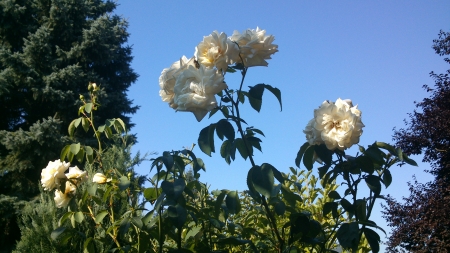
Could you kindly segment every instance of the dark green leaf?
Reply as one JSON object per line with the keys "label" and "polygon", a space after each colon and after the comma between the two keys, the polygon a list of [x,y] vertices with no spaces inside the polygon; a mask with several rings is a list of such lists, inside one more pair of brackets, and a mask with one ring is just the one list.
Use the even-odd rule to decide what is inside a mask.
{"label": "dark green leaf", "polygon": [[260,195],[255,188],[252,182],[252,177],[253,171],[251,168],[248,172],[246,181],[249,190],[249,194],[257,203],[261,203],[261,197]]}
{"label": "dark green leaf", "polygon": [[229,191],[227,195],[225,201],[227,207],[229,212],[232,214],[236,214],[240,212],[241,206],[238,193],[237,191]]}
{"label": "dark green leaf", "polygon": [[341,225],[336,234],[337,238],[338,239],[341,246],[345,249],[354,249],[355,252],[357,248],[359,243],[358,240],[359,227],[357,223],[353,222],[350,223],[345,223]]}
{"label": "dark green leaf", "polygon": [[387,150],[390,153],[395,156],[398,156],[396,149],[391,145],[387,143],[381,142],[376,142],[375,144],[380,148]]}
{"label": "dark green leaf", "polygon": [[122,176],[119,181],[119,182],[118,186],[121,191],[122,189],[122,191],[126,189],[130,186],[131,182],[130,181],[126,176]]}
{"label": "dark green leaf", "polygon": [[300,148],[297,154],[297,156],[295,160],[295,163],[297,167],[300,167],[300,161],[301,161],[304,154],[306,150],[310,145],[308,142],[305,142]]}
{"label": "dark green leaf", "polygon": [[215,152],[214,143],[214,132],[216,124],[212,124],[202,129],[199,135],[198,142],[200,148],[203,152],[209,156],[211,156],[211,152]]}
{"label": "dark green leaf", "polygon": [[344,209],[346,211],[350,214],[353,214],[354,212],[354,208],[352,204],[347,200],[344,198],[340,200],[340,203],[341,205]]}
{"label": "dark green leaf", "polygon": [[329,191],[328,197],[329,197],[333,199],[341,199],[341,197],[339,193],[335,191],[331,191],[330,193]]}
{"label": "dark green leaf", "polygon": [[83,245],[83,253],[95,253],[95,248],[93,243],[91,242],[93,239],[94,238],[90,237],[86,239]]}
{"label": "dark green leaf", "polygon": [[320,160],[321,160],[327,165],[331,165],[333,152],[327,148],[325,144],[321,144],[319,145],[314,145],[314,149],[316,153]]}
{"label": "dark green leaf", "polygon": [[389,170],[387,169],[386,169],[383,174],[383,181],[386,188],[389,188],[387,187],[391,184],[392,180],[392,176]]}
{"label": "dark green leaf", "polygon": [[269,85],[266,84],[264,85],[265,89],[269,90],[271,93],[275,95],[279,102],[280,106],[280,110],[282,110],[282,106],[281,93],[279,89],[277,88],[275,88]]}
{"label": "dark green leaf", "polygon": [[254,86],[249,86],[250,88],[248,93],[247,94],[248,98],[249,97],[250,104],[254,110],[255,109],[258,112],[260,112],[261,107],[262,103],[262,97],[264,90],[264,84],[258,84]]}
{"label": "dark green leaf", "polygon": [[379,195],[381,191],[381,187],[380,178],[377,176],[373,175],[369,175],[365,180],[367,185],[368,185],[369,189],[373,191],[375,195],[375,196]]}
{"label": "dark green leaf", "polygon": [[164,151],[166,152],[163,152],[162,160],[164,164],[165,168],[166,166],[167,171],[171,171],[174,164],[174,160],[173,156],[169,153],[171,152]]}
{"label": "dark green leaf", "polygon": [[269,198],[271,197],[271,193],[273,189],[274,179],[274,177],[273,172],[271,168],[267,166],[263,167],[258,166],[254,166],[251,170],[252,170],[252,182],[255,189],[261,194]]}
{"label": "dark green leaf", "polygon": [[357,164],[361,169],[363,171],[369,174],[373,174],[374,170],[374,165],[371,158],[367,156],[360,156],[356,158],[355,161]]}
{"label": "dark green leaf", "polygon": [[95,184],[92,184],[87,187],[87,191],[90,196],[94,196],[96,195],[97,187],[98,185],[94,183]]}
{"label": "dark green leaf", "polygon": [[278,201],[274,206],[275,213],[278,215],[284,215],[284,214],[286,210],[286,206],[284,202],[282,201]]}
{"label": "dark green leaf", "polygon": [[309,170],[312,170],[314,161],[314,158],[313,160],[315,150],[314,146],[309,146],[306,150],[303,157],[303,163],[305,167]]}
{"label": "dark green leaf", "polygon": [[244,159],[245,161],[251,154],[249,154],[246,146],[244,142],[241,138],[236,138],[234,142],[237,149],[241,155]]}
{"label": "dark green leaf", "polygon": [[[229,140],[234,140],[235,136],[235,132],[233,127],[231,123],[227,120],[223,119],[217,122],[216,131],[217,135],[223,140],[223,136],[224,136]],[[221,137],[222,135],[222,139]]]}
{"label": "dark green leaf", "polygon": [[369,228],[364,228],[364,234],[366,238],[369,243],[371,249],[373,253],[378,253],[380,249],[379,245],[380,241],[380,237],[376,232]]}
{"label": "dark green leaf", "polygon": [[365,221],[367,219],[366,206],[366,201],[362,199],[357,199],[355,203],[356,214],[359,221]]}

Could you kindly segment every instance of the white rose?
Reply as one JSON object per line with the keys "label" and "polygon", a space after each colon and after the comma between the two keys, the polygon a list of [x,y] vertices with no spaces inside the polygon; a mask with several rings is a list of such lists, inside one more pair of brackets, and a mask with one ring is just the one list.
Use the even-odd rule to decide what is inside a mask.
{"label": "white rose", "polygon": [[66,178],[65,171],[69,168],[70,164],[71,163],[61,162],[58,158],[58,160],[49,162],[46,168],[43,169],[41,173],[41,183],[44,188],[44,190],[51,190],[55,188],[60,185],[60,183],[61,179]]}
{"label": "white rose", "polygon": [[240,54],[244,61],[243,63],[246,67],[259,66],[267,66],[268,64],[266,60],[271,59],[271,55],[278,52],[278,45],[273,44],[274,36],[270,35],[265,35],[267,31],[261,30],[258,26],[256,29],[248,29],[241,34],[237,31],[234,31],[233,35],[230,38],[231,41],[236,42],[239,46],[240,50]]}
{"label": "white rose", "polygon": [[351,107],[351,103],[338,99],[337,99],[335,103],[324,101],[320,107],[314,111],[314,129],[319,132],[322,140],[324,142],[328,149],[333,150],[337,148],[343,150],[350,148],[353,144],[357,144],[362,133],[362,129],[364,125],[361,120],[361,112],[357,108],[357,106]]}
{"label": "white rose", "polygon": [[308,141],[310,145],[314,145],[323,143],[322,139],[321,138],[321,133],[314,128],[315,123],[315,119],[313,117],[308,123],[306,127],[303,131],[305,133],[307,141]]}
{"label": "white rose", "polygon": [[163,101],[169,103],[169,106],[176,109],[176,105],[173,102],[174,92],[173,90],[175,85],[176,79],[182,71],[190,65],[195,66],[194,63],[195,58],[187,59],[186,56],[182,56],[179,61],[174,62],[169,68],[165,68],[162,72],[159,78],[159,85],[161,89],[159,93]]}
{"label": "white rose", "polygon": [[190,66],[178,76],[174,89],[175,96],[173,102],[177,105],[176,110],[179,111],[188,111],[193,113],[198,121],[200,121],[205,117],[208,112],[217,107],[217,101],[214,95],[227,88],[227,86],[224,82],[223,76],[214,69],[205,68],[202,64],[199,69],[192,66]]}
{"label": "white rose", "polygon": [[227,71],[228,65],[233,64],[239,59],[239,49],[237,45],[233,42],[228,39],[226,33],[218,33],[218,31],[214,31],[210,36],[204,36],[203,41],[199,43],[196,48],[195,55],[199,63],[209,68],[213,68],[215,66],[218,70],[223,71]]}
{"label": "white rose", "polygon": [[66,175],[67,178],[69,179],[73,179],[80,183],[87,181],[88,178],[87,173],[88,172],[80,170],[76,165],[75,167],[71,167],[70,166],[69,171]]}
{"label": "white rose", "polygon": [[111,179],[107,179],[107,177],[102,173],[96,173],[93,178],[93,181],[94,183],[103,184],[107,182],[111,181]]}
{"label": "white rose", "polygon": [[74,195],[75,195],[76,191],[76,186],[68,181],[66,181],[65,193],[64,191],[64,193],[59,190],[60,189],[55,190],[55,198],[54,196],[55,203],[58,208],[62,208],[67,207],[67,206]]}

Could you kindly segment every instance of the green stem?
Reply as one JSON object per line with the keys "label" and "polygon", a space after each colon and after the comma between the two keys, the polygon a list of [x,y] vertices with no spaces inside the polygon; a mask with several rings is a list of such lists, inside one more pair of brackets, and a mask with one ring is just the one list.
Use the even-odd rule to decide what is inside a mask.
{"label": "green stem", "polygon": [[[238,132],[239,132],[243,141],[248,154],[249,154],[249,159],[253,168],[257,164],[254,162],[253,155],[251,152],[249,144],[246,139],[245,136],[240,119],[241,119],[240,115],[239,106],[239,96],[240,96],[244,80],[247,72],[247,68],[244,68],[242,72],[242,77],[240,87],[238,91],[238,96],[236,101],[233,100],[230,93],[225,89],[227,95],[230,99],[235,109],[237,119],[235,122],[238,128]],[[266,215],[270,223],[272,230],[275,234],[277,238],[279,244],[278,251],[281,253],[284,246],[284,240],[280,235],[277,226],[275,218],[270,210],[267,202],[265,196],[262,196],[262,203],[266,211]]]}

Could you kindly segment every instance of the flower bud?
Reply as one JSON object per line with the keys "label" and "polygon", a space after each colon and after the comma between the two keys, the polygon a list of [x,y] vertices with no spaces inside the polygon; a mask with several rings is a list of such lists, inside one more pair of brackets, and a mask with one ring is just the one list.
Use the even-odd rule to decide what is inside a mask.
{"label": "flower bud", "polygon": [[84,96],[80,94],[79,98],[80,98],[81,101],[84,101]]}
{"label": "flower bud", "polygon": [[102,173],[96,173],[93,178],[93,181],[94,183],[103,184],[112,180],[108,179],[107,178],[103,173]]}

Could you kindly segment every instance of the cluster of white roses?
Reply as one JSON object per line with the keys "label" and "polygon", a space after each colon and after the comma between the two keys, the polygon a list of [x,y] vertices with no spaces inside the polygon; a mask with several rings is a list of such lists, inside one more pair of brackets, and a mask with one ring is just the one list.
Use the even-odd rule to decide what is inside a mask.
{"label": "cluster of white roses", "polygon": [[205,36],[195,49],[195,56],[189,59],[184,56],[178,61],[174,62],[170,67],[163,70],[159,79],[160,91],[159,93],[163,101],[169,103],[169,106],[177,111],[185,111],[192,112],[198,121],[202,120],[208,112],[217,107],[216,94],[227,88],[223,76],[229,65],[236,64],[241,64],[245,67],[260,66],[268,66],[267,59],[271,59],[271,55],[278,51],[278,46],[273,44],[274,36],[270,35],[266,35],[266,31],[256,27],[256,29],[249,29],[241,33],[234,31],[233,35],[229,37],[224,33],[220,33],[215,30],[210,36]]}
{"label": "cluster of white roses", "polygon": [[[49,162],[46,168],[43,169],[41,173],[41,183],[44,189],[48,191],[55,189],[55,195],[54,199],[57,207],[60,208],[67,207],[71,199],[75,196],[77,188],[80,184],[88,180],[88,176],[86,171],[80,170],[77,166],[69,167],[71,163],[62,162],[58,159],[59,160],[51,161]],[[94,174],[93,182],[100,183],[105,183],[109,180],[101,173]],[[65,185],[64,192],[59,189],[62,183]],[[68,173],[65,173],[68,169]]]}
{"label": "cluster of white roses", "polygon": [[314,118],[309,121],[304,131],[307,141],[312,145],[316,145],[324,143],[329,150],[336,150],[334,149],[344,150],[359,142],[359,139],[362,134],[364,125],[361,120],[361,111],[357,107],[353,105],[351,100],[342,100],[339,98],[334,102],[324,101],[320,107],[314,110]]}

